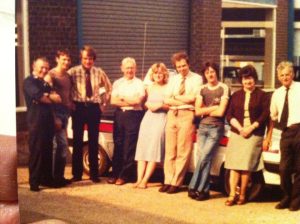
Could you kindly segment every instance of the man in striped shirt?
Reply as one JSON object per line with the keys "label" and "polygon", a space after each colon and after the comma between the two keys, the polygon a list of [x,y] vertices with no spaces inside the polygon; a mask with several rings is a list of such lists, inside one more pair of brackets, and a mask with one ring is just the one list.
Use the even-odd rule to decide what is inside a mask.
{"label": "man in striped shirt", "polygon": [[[98,141],[99,133],[98,128],[102,112],[101,107],[106,105],[106,103],[110,96],[111,90],[111,84],[105,72],[101,68],[93,66],[96,59],[96,51],[90,46],[83,46],[80,52],[81,64],[72,68],[68,71],[72,79],[73,87],[73,99],[75,106],[75,108],[72,114],[73,142],[72,167],[73,181],[78,181],[82,180],[83,168],[83,141],[84,125],[87,124],[88,130],[88,145],[89,155],[90,179],[95,183],[99,182],[98,171]],[[104,98],[102,94],[106,94]]]}

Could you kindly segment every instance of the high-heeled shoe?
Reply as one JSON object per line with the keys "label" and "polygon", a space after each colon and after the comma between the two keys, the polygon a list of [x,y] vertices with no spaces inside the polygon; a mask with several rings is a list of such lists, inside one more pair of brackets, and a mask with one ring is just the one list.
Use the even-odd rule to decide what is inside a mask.
{"label": "high-heeled shoe", "polygon": [[238,205],[242,205],[246,204],[247,201],[245,196],[244,195],[240,195],[239,198],[236,203]]}
{"label": "high-heeled shoe", "polygon": [[231,194],[225,202],[225,205],[228,206],[234,206],[232,205],[236,204],[236,196],[234,195],[233,197]]}

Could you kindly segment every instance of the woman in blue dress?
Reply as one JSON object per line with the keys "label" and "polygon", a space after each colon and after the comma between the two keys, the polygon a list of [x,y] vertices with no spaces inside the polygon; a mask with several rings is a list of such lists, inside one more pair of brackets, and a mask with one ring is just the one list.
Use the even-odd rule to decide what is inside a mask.
{"label": "woman in blue dress", "polygon": [[163,162],[164,152],[164,145],[166,118],[166,113],[168,109],[167,105],[163,104],[165,89],[166,91],[166,85],[168,78],[168,71],[166,67],[163,63],[156,63],[151,66],[150,74],[150,78],[153,83],[147,86],[146,93],[147,91],[147,100],[145,104],[147,111],[141,123],[140,128],[136,151],[135,159],[138,163],[137,171],[138,175],[137,181],[134,185],[134,187],[141,188],[146,188],[149,179],[153,173],[157,163]]}

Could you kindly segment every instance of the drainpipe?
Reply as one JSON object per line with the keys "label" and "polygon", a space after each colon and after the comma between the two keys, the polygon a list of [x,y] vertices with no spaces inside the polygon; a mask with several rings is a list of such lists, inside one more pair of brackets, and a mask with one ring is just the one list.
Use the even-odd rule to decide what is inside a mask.
{"label": "drainpipe", "polygon": [[77,0],[77,31],[78,45],[79,49],[81,49],[83,45],[83,41],[82,28],[82,0]]}
{"label": "drainpipe", "polygon": [[288,0],[288,60],[292,62],[293,62],[293,60],[294,54],[293,56],[294,50],[293,52],[294,46],[294,0]]}

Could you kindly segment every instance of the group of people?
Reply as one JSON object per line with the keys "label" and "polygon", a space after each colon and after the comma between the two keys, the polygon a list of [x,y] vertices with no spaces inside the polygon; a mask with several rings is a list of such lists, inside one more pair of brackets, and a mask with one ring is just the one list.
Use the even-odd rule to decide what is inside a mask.
{"label": "group of people", "polygon": [[[103,109],[109,101],[115,106],[113,138],[114,142],[114,152],[112,162],[112,174],[107,180],[108,184],[122,185],[126,183],[137,173],[137,179],[133,186],[137,188],[147,188],[148,182],[158,163],[163,163],[164,181],[158,192],[173,194],[179,192],[183,183],[193,148],[193,135],[198,127],[197,137],[199,143],[196,167],[188,187],[188,196],[194,200],[201,201],[209,199],[210,182],[209,177],[212,160],[224,132],[225,119],[231,125],[231,133],[226,152],[225,168],[230,170],[230,193],[225,203],[225,206],[242,205],[247,202],[246,188],[252,173],[263,169],[262,148],[266,149],[271,144],[272,120],[280,123],[282,129],[280,170],[281,186],[285,196],[275,208],[279,209],[288,208],[293,212],[300,208],[300,139],[300,117],[296,115],[299,110],[295,101],[300,95],[300,84],[294,81],[293,65],[288,62],[281,62],[277,68],[278,78],[282,86],[274,92],[271,101],[267,93],[255,86],[258,76],[254,66],[248,64],[238,72],[242,88],[231,95],[229,87],[219,80],[219,66],[212,62],[206,62],[202,67],[200,76],[190,70],[188,55],[184,52],[175,53],[172,57],[172,62],[178,74],[171,77],[164,63],[156,63],[151,66],[144,82],[136,76],[137,65],[134,58],[126,57],[121,62],[122,77],[118,79],[111,85],[109,78],[101,68],[95,67],[96,53],[92,47],[84,46],[80,51],[81,65],[70,68],[70,54],[66,51],[58,51],[56,57],[57,66],[49,71],[49,64],[45,58],[39,58],[34,61],[32,74],[24,82],[24,89],[28,113],[30,158],[29,164],[30,178],[29,182],[31,191],[39,191],[39,185],[54,186],[64,186],[73,181],[81,181],[83,172],[82,155],[84,125],[87,125],[88,135],[90,178],[95,183],[99,182],[98,167],[98,127]],[[64,179],[67,146],[66,127],[70,114],[72,118],[73,138],[72,170],[73,180]],[[55,147],[54,168],[52,170],[52,151]],[[235,190],[240,182],[240,191]],[[264,139],[267,126],[269,132]],[[296,174],[292,182],[292,173]]]}

